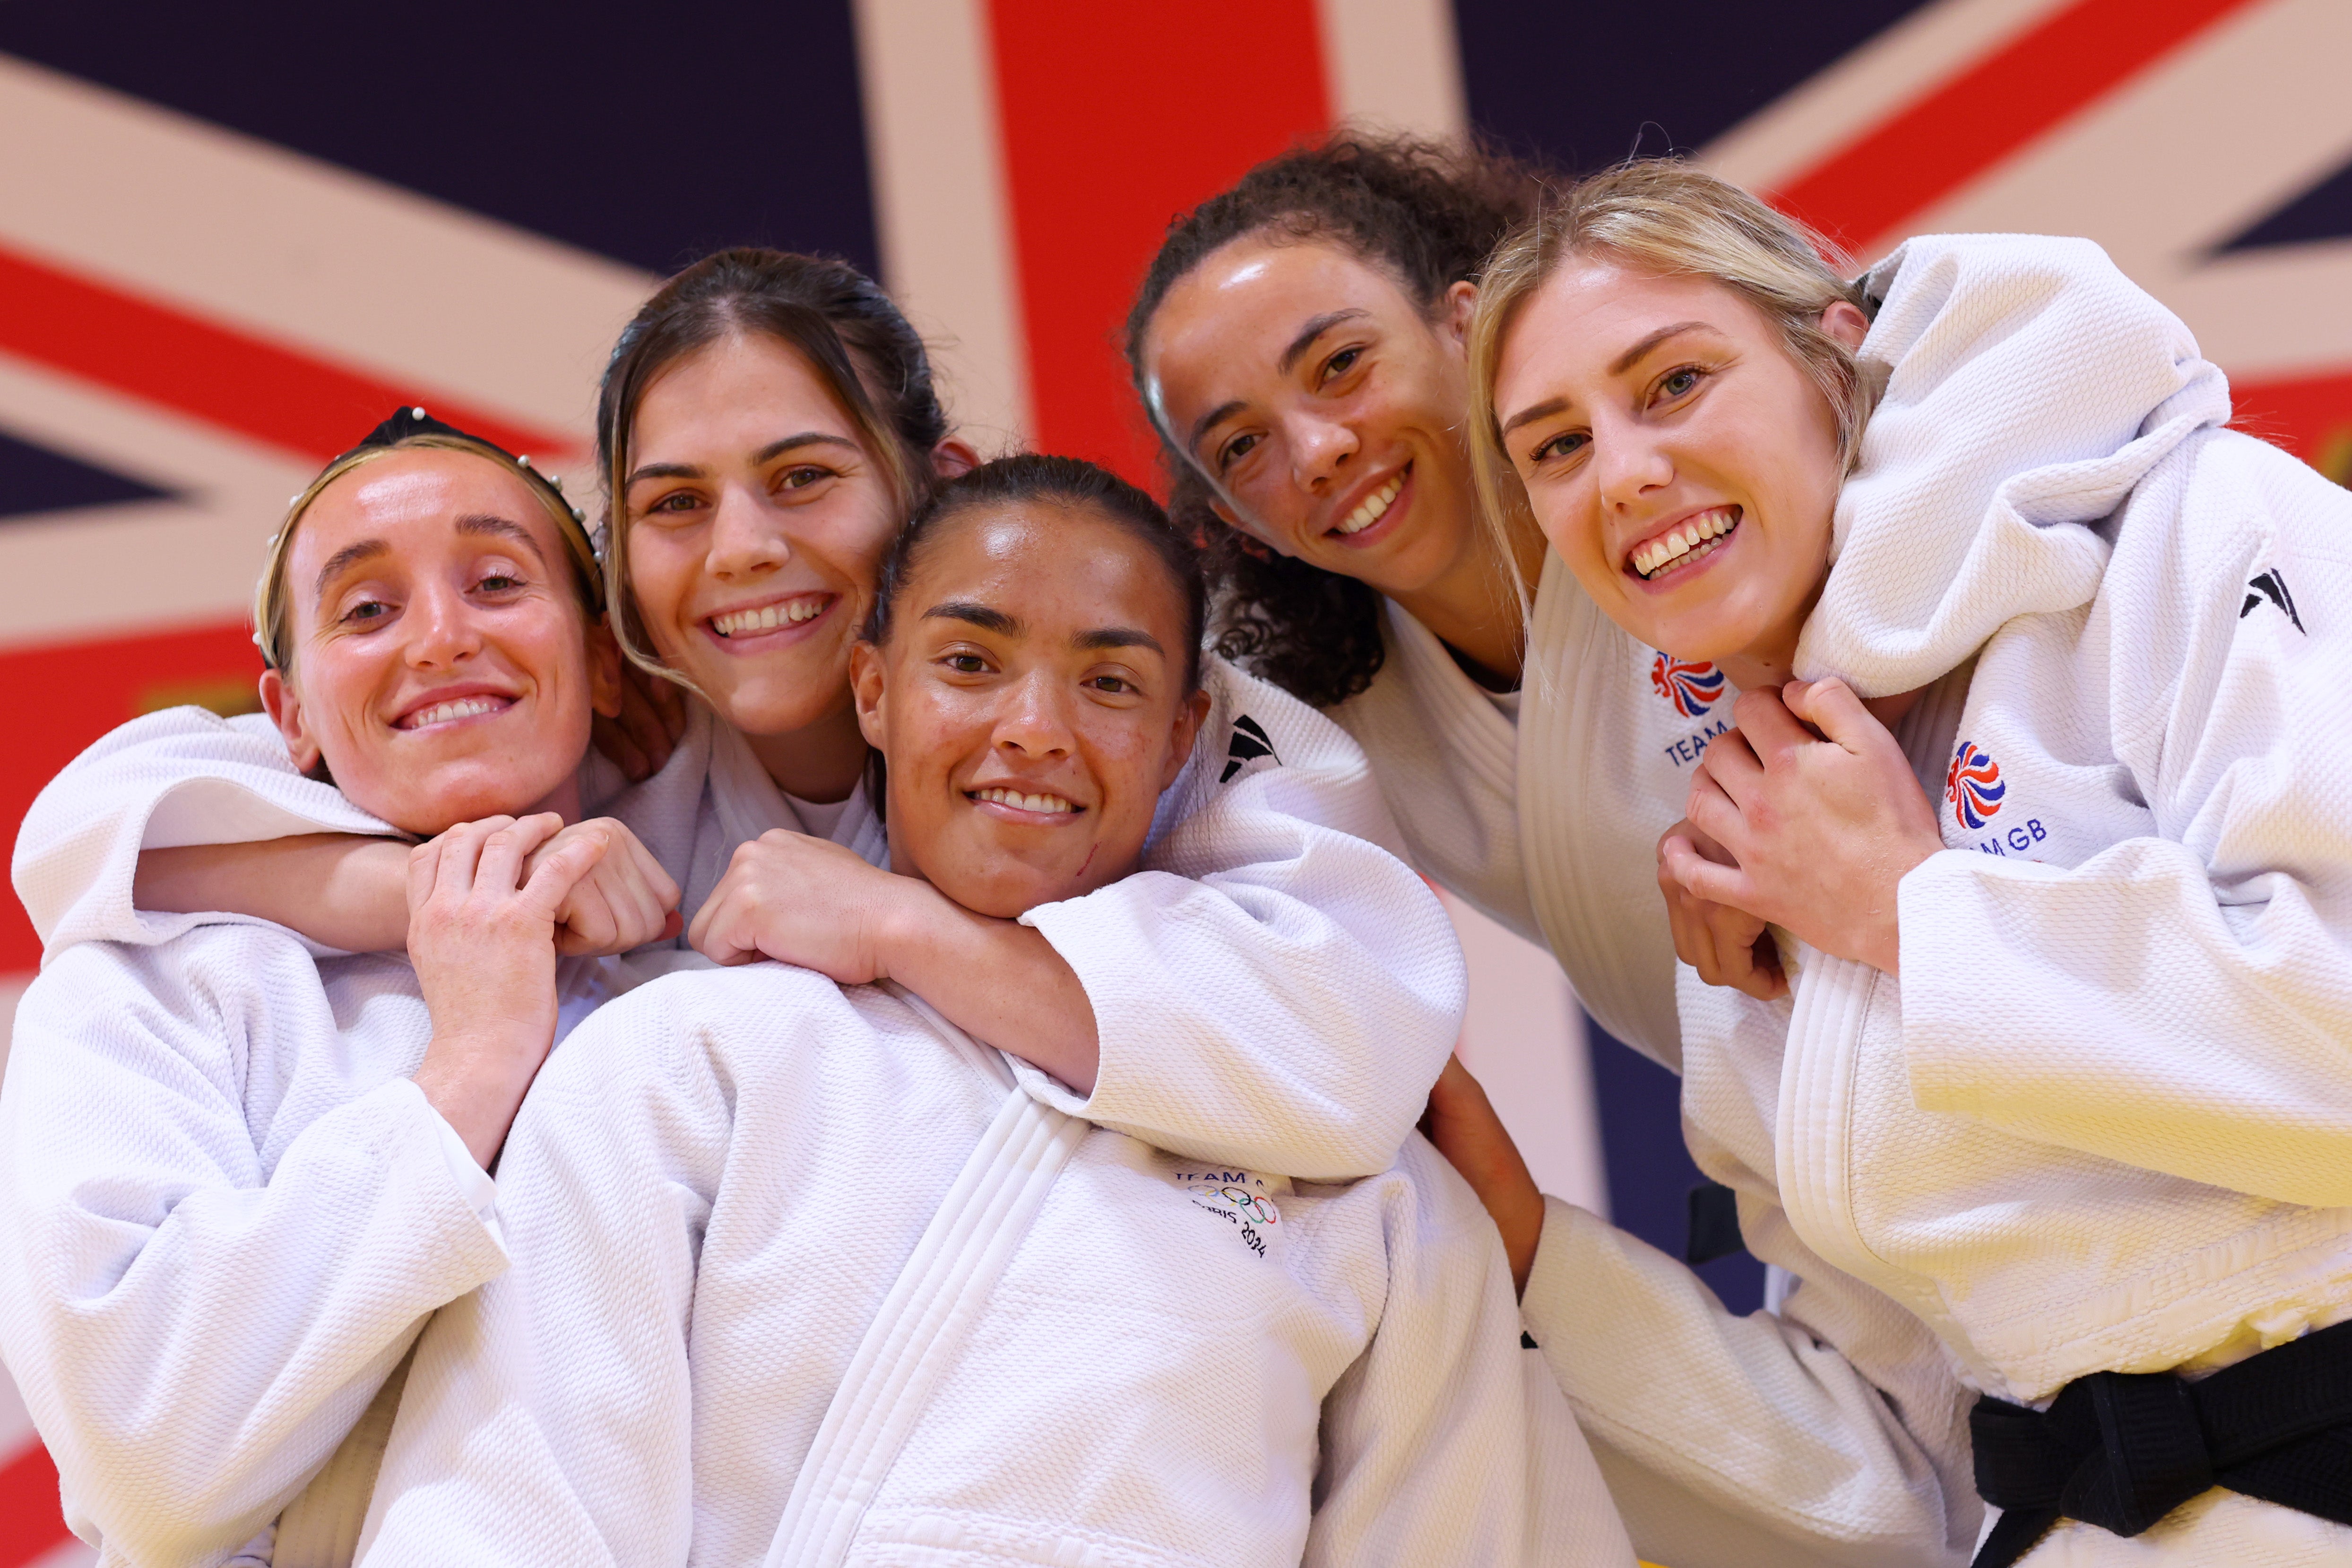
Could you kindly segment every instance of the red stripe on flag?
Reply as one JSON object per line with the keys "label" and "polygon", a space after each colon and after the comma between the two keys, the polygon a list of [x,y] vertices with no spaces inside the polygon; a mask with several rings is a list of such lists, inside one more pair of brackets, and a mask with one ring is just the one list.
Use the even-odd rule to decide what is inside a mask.
{"label": "red stripe on flag", "polygon": [[[0,824],[5,824],[12,842],[21,819],[42,787],[78,754],[113,727],[142,712],[180,701],[249,700],[261,669],[246,622],[0,652],[0,731],[12,738],[0,751]],[[39,962],[39,941],[20,905],[11,897],[0,915],[0,972],[32,970]]]}
{"label": "red stripe on flag", "polygon": [[2301,377],[2231,382],[2233,425],[2278,444],[2313,465],[2339,485],[2352,480],[2352,370]]}
{"label": "red stripe on flag", "polygon": [[322,464],[349,446],[400,404],[423,404],[438,416],[520,454],[551,455],[570,449],[570,440],[471,408],[431,388],[387,381],[70,273],[14,251],[0,249],[0,349]]}
{"label": "red stripe on flag", "polygon": [[2214,24],[2248,5],[2251,0],[2074,0],[1772,193],[1777,204],[1860,252],[1892,238],[1904,224]]}
{"label": "red stripe on flag", "polygon": [[0,1568],[17,1568],[33,1562],[71,1539],[61,1514],[57,1470],[45,1448],[36,1442],[0,1468]]}
{"label": "red stripe on flag", "polygon": [[1231,183],[1253,163],[1327,130],[1329,117],[1314,0],[1266,0],[1244,9],[1213,14],[1170,0],[1127,0],[1123,5],[1070,5],[1038,0],[988,0],[1038,445],[1103,461],[1141,483],[1154,476],[1154,444],[1128,384],[1118,338],[1134,290],[1173,216]]}

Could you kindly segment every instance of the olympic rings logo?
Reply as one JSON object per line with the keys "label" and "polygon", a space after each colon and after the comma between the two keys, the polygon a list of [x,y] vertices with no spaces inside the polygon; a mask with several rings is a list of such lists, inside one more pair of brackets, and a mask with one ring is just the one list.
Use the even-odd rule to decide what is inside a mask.
{"label": "olympic rings logo", "polygon": [[1270,1200],[1237,1186],[1227,1185],[1212,1190],[1227,1203],[1259,1223],[1270,1224],[1278,1223],[1278,1211]]}

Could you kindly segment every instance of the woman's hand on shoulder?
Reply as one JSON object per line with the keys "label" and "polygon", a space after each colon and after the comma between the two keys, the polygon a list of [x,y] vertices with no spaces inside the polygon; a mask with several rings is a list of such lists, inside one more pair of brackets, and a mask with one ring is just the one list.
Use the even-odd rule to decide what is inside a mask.
{"label": "woman's hand on shoulder", "polygon": [[526,880],[551,858],[586,840],[603,844],[599,856],[571,887],[556,914],[555,948],[561,956],[608,956],[677,936],[682,925],[677,912],[680,896],[677,883],[631,830],[614,818],[596,818],[564,827],[545,840],[526,857],[522,873]]}
{"label": "woman's hand on shoulder", "polygon": [[945,902],[928,883],[870,865],[851,850],[825,840],[779,829],[738,847],[728,870],[698,913],[688,933],[690,945],[720,965],[735,965],[770,958],[816,970],[843,984],[863,984],[888,977],[893,925],[921,901]]}
{"label": "woman's hand on shoulder", "polygon": [[1935,815],[1898,742],[1843,681],[1826,680],[1744,694],[1734,709],[1737,727],[1712,741],[1692,779],[1688,820],[1728,852],[1731,864],[1719,864],[1695,852],[1672,852],[1669,870],[1688,894],[1780,925],[1823,952],[1866,963],[1893,975],[1900,966],[1896,891],[1904,875],[1943,848]]}
{"label": "woman's hand on shoulder", "polygon": [[1733,988],[1759,999],[1770,1001],[1786,993],[1787,982],[1777,946],[1763,920],[1742,910],[1709,901],[1690,892],[1682,882],[1680,868],[1692,858],[1720,865],[1736,866],[1728,852],[1685,818],[1662,835],[1657,847],[1657,880],[1666,904],[1677,956],[1694,968],[1706,984]]}

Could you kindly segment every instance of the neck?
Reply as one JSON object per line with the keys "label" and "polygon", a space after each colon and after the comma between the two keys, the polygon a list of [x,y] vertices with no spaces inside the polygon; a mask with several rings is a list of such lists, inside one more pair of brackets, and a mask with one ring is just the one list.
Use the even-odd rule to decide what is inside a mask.
{"label": "neck", "polygon": [[746,735],[751,748],[781,790],[801,800],[824,804],[847,799],[863,776],[869,749],[857,723],[854,707],[846,702],[835,712],[801,729],[777,735]]}
{"label": "neck", "polygon": [[1474,529],[1470,544],[1453,566],[1422,589],[1393,596],[1398,603],[1432,632],[1470,666],[1474,677],[1496,689],[1516,689],[1523,675],[1527,627],[1521,592],[1531,597],[1541,570],[1545,542],[1531,517],[1514,520],[1508,561],[1484,527]]}
{"label": "neck", "polygon": [[583,806],[576,769],[565,774],[562,781],[542,799],[526,809],[522,815],[555,812],[568,827],[583,820]]}

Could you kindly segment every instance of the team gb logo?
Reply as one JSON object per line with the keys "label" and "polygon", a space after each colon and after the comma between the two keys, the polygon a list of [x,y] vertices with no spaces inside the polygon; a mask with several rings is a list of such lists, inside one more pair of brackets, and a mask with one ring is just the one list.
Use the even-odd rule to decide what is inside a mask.
{"label": "team gb logo", "polygon": [[1982,829],[1999,810],[2007,789],[1996,760],[1969,742],[1962,741],[1948,772],[1947,796],[1960,824],[1970,831]]}
{"label": "team gb logo", "polygon": [[1704,716],[1723,693],[1727,676],[1710,662],[1678,660],[1664,653],[1658,653],[1651,668],[1651,679],[1657,693],[1671,701],[1679,714],[1688,718]]}

